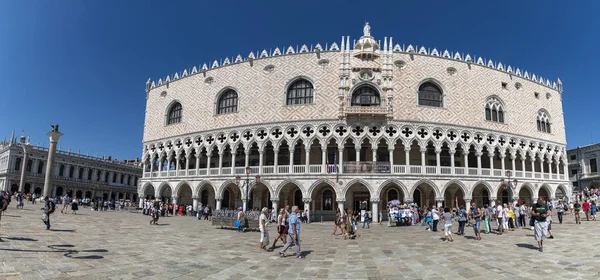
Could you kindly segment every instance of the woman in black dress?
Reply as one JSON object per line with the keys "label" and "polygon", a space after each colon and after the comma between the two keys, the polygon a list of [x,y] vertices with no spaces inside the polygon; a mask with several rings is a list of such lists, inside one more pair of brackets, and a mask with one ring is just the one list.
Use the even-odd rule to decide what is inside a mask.
{"label": "woman in black dress", "polygon": [[72,201],[71,207],[72,209],[73,214],[76,214],[77,209],[78,211],[78,206],[77,199],[75,196]]}

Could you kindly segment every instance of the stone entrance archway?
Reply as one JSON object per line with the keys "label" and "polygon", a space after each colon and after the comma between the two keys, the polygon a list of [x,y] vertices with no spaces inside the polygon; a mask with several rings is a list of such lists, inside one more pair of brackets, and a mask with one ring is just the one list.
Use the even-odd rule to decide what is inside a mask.
{"label": "stone entrance archway", "polygon": [[345,201],[344,207],[349,210],[352,210],[354,213],[359,212],[359,214],[361,210],[370,211],[371,209],[371,201],[370,192],[368,188],[364,185],[360,183],[357,183],[348,188],[345,195],[346,203]]}
{"label": "stone entrance archway", "polygon": [[473,190],[472,195],[472,202],[475,202],[478,207],[482,207],[485,205],[490,203],[490,194],[488,189],[486,185],[482,184],[477,184]]}
{"label": "stone entrance archway", "polygon": [[83,194],[84,193],[80,190],[78,191],[77,191],[75,196],[77,199],[81,199]]}
{"label": "stone entrance archway", "polygon": [[191,187],[187,184],[184,184],[179,187],[177,198],[178,196],[178,201],[176,202],[180,205],[192,205],[193,203],[192,195],[192,191]]}
{"label": "stone entrance archway", "polygon": [[530,206],[532,206],[533,205],[532,194],[528,187],[522,186],[519,192],[519,201],[522,201],[525,205]]}
{"label": "stone entrance archway", "polygon": [[544,201],[549,202],[550,198],[550,192],[546,186],[544,185],[539,189],[538,194],[538,198],[542,198]]}
{"label": "stone entrance archway", "polygon": [[278,206],[281,208],[285,208],[285,206],[290,206],[290,208],[295,205],[299,207],[299,209],[304,210],[304,204],[302,201],[302,192],[300,188],[296,184],[292,183],[288,183],[280,190],[279,197],[280,200]]}
{"label": "stone entrance archway", "polygon": [[559,185],[557,188],[555,196],[555,198],[561,201],[565,201],[565,197],[567,197],[567,193],[564,187],[565,186]]}
{"label": "stone entrance archway", "polygon": [[[383,213],[382,217],[384,221],[388,221],[389,217],[387,210],[388,203],[391,201],[396,200],[400,201],[402,203],[406,203],[406,195],[402,189],[398,184],[394,183],[390,183],[383,187],[380,193],[380,202],[379,209],[380,213]],[[376,219],[374,216],[374,222]]]}
{"label": "stone entrance archway", "polygon": [[167,184],[165,184],[160,190],[159,199],[163,202],[170,204],[172,203],[172,191],[171,187]]}
{"label": "stone entrance archway", "polygon": [[31,192],[31,187],[30,183],[25,183],[24,189],[24,193],[26,193],[26,194]]}
{"label": "stone entrance archway", "polygon": [[148,200],[152,200],[155,199],[155,191],[154,187],[150,184],[146,186],[143,192],[144,194],[144,198]]}
{"label": "stone entrance archway", "polygon": [[313,189],[311,196],[312,203],[311,218],[317,221],[323,220],[324,221],[335,221],[335,211],[337,207],[337,202],[336,204],[337,197],[336,193],[333,187],[326,183],[322,183]]}
{"label": "stone entrance archway", "polygon": [[40,187],[36,187],[34,191],[34,192],[36,195],[40,195],[42,193],[42,189]]}
{"label": "stone entrance archway", "polygon": [[420,207],[426,207],[430,208],[435,205],[435,192],[434,188],[430,185],[426,183],[421,183],[415,190],[413,194],[413,201]]}
{"label": "stone entrance archway", "polygon": [[56,186],[56,190],[55,193],[56,197],[62,197],[63,195],[63,191],[64,193],[63,187],[58,186],[57,188]]}
{"label": "stone entrance archway", "polygon": [[202,203],[203,206],[210,206],[212,210],[216,209],[215,206],[215,195],[213,186],[206,184],[201,187],[198,191],[198,195],[199,203]]}
{"label": "stone entrance archway", "polygon": [[498,189],[497,195],[497,199],[501,201],[503,204],[506,203],[513,202],[513,191],[511,187],[506,184],[502,184]]}
{"label": "stone entrance archway", "polygon": [[232,183],[226,186],[222,194],[221,209],[235,209],[242,206],[242,197],[240,188],[236,185],[236,184]]}
{"label": "stone entrance archway", "polygon": [[271,194],[269,190],[264,184],[260,183],[251,188],[249,195],[248,205],[248,209],[260,210],[264,207],[271,208],[270,201]]}
{"label": "stone entrance archway", "polygon": [[451,209],[455,207],[458,209],[458,206],[465,206],[468,210],[469,206],[465,205],[465,201],[464,199],[465,195],[463,190],[462,189],[458,184],[454,183],[449,186],[446,189],[444,193],[444,207],[448,207]]}

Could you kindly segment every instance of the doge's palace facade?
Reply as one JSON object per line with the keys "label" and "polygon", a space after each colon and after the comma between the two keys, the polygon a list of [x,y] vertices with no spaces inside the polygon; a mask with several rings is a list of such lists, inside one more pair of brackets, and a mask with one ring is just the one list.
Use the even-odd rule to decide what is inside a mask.
{"label": "doge's palace facade", "polygon": [[[571,191],[566,170],[566,141],[561,98],[562,88],[560,80],[553,82],[521,69],[462,53],[395,44],[393,38],[384,37],[382,42],[372,37],[370,25],[365,24],[362,36],[355,41],[345,35],[339,43],[322,45],[281,48],[223,60],[179,72],[156,81],[149,80],[146,86],[147,98],[143,145],[144,172],[138,191],[140,197],[161,199],[183,204],[208,204],[218,209],[242,206],[252,208],[298,205],[310,211],[312,219],[331,219],[335,208],[370,209],[377,215],[390,200],[413,201],[420,205],[450,205],[476,202],[481,205],[493,200],[511,201],[519,199],[529,203],[538,197],[557,200]],[[250,187],[247,206],[244,183],[248,177]]]}

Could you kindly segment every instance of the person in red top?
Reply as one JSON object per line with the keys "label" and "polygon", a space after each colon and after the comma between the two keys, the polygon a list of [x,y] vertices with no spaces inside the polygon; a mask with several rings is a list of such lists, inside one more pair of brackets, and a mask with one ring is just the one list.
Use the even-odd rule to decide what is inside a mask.
{"label": "person in red top", "polygon": [[587,221],[589,221],[589,216],[590,204],[586,199],[585,201],[582,206],[583,206],[583,209],[585,213]]}

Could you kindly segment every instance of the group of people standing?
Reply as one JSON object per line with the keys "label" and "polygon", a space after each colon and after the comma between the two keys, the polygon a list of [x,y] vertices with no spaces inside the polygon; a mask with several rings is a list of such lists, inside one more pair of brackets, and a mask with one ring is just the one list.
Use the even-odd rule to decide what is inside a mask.
{"label": "group of people standing", "polygon": [[[285,244],[279,253],[280,257],[286,257],[285,252],[294,245],[296,258],[304,258],[300,250],[300,227],[302,214],[298,206],[291,206],[291,213],[289,205],[284,208],[280,209],[276,219],[277,227],[277,235],[271,247],[267,249],[269,242],[268,224],[271,219],[269,219],[269,209],[266,207],[262,208],[259,218],[260,240],[259,246],[262,251],[273,251],[278,240],[280,240]],[[239,208],[238,216],[238,220],[243,219],[243,211]]]}

